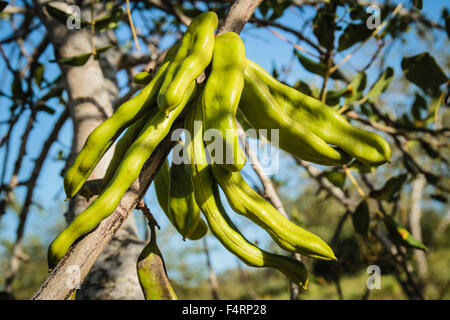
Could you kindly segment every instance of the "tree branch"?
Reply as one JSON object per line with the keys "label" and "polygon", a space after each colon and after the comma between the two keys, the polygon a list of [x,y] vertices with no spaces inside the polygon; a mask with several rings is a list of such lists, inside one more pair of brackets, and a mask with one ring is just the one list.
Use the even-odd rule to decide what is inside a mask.
{"label": "tree branch", "polygon": [[128,190],[124,195],[117,208],[110,216],[102,221],[96,229],[74,244],[70,250],[57,266],[49,275],[45,281],[32,297],[33,300],[66,299],[70,298],[75,288],[68,285],[68,271],[77,269],[78,271],[80,285],[98,257],[113,238],[116,232],[128,217],[145,194],[153,179],[172,148],[176,142],[170,140],[173,130],[180,127],[182,123],[179,120],[166,137],[160,144],[146,163],[139,177]]}

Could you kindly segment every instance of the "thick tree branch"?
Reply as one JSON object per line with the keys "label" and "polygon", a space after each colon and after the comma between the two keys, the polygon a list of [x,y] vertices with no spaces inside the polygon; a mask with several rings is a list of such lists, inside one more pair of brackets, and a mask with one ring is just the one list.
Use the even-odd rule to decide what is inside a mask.
{"label": "thick tree branch", "polygon": [[178,122],[172,129],[167,136],[160,144],[146,163],[139,177],[124,195],[117,208],[114,213],[102,221],[96,229],[74,244],[70,250],[57,266],[50,274],[45,281],[32,297],[33,300],[57,300],[70,298],[75,288],[68,285],[68,272],[71,270],[77,270],[80,283],[84,280],[95,261],[112,239],[119,228],[128,217],[144,195],[163,162],[176,142],[170,140],[173,130],[180,127],[182,123]]}

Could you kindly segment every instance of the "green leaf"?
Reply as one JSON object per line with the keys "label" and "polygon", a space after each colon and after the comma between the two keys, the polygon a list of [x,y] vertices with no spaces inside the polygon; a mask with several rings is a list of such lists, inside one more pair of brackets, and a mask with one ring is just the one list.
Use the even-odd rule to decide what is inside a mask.
{"label": "green leaf", "polygon": [[272,76],[277,79],[279,77],[279,73],[277,69],[275,61],[272,61]]}
{"label": "green leaf", "polygon": [[35,68],[33,77],[36,84],[40,87],[43,79],[44,69],[44,65],[40,64],[37,64],[39,65]]}
{"label": "green leaf", "polygon": [[368,105],[364,103],[365,104],[361,104],[360,107],[361,113],[365,115],[368,119],[375,121],[379,120],[378,119],[378,117]]}
{"label": "green leaf", "polygon": [[366,86],[367,81],[367,77],[365,73],[366,72],[360,72],[356,74],[356,75],[351,81],[348,87],[351,92],[351,93],[345,100],[346,104],[348,104],[354,101],[361,99],[363,96],[363,92]]}
{"label": "green leaf", "polygon": [[293,87],[297,90],[309,96],[314,97],[311,89],[307,83],[301,80],[298,80]]}
{"label": "green leaf", "polygon": [[[296,50],[294,50],[294,53],[297,57],[299,61],[306,70],[312,73],[317,74],[323,77],[325,76],[326,72],[326,67],[322,62],[318,62],[314,61],[303,55]],[[345,79],[342,73],[338,70],[337,70],[329,76],[332,78],[338,80],[343,80]]]}
{"label": "green leaf", "polygon": [[440,181],[440,177],[432,173],[426,172],[425,174],[424,172],[425,179],[426,177],[427,182],[433,185],[437,185],[439,182]]}
{"label": "green leaf", "polygon": [[64,155],[63,150],[58,150],[57,156],[57,160],[65,160],[65,159]]}
{"label": "green leaf", "polygon": [[37,108],[38,111],[42,111],[50,114],[54,114],[55,112],[56,111],[52,108],[45,105],[38,105]]}
{"label": "green leaf", "polygon": [[427,104],[425,98],[423,98],[420,94],[416,93],[415,94],[415,100],[412,106],[411,111],[412,114],[414,118],[415,119],[419,121],[423,120],[420,112],[427,109]]}
{"label": "green leaf", "polygon": [[273,10],[271,15],[269,18],[269,20],[275,20],[282,16],[285,11],[285,9],[292,5],[292,1],[288,1],[272,0],[273,1],[268,1],[270,2],[270,6],[272,9]]}
{"label": "green leaf", "polygon": [[81,66],[85,64],[89,59],[92,54],[93,53],[84,53],[86,54],[76,55],[78,56],[64,58],[57,60],[52,60],[49,62],[55,62],[72,66]]}
{"label": "green leaf", "polygon": [[420,10],[424,7],[423,6],[422,0],[413,0],[413,2],[414,6]]}
{"label": "green leaf", "polygon": [[60,86],[53,86],[41,99],[42,101],[46,101],[52,98],[56,97],[60,97],[64,89]]}
{"label": "green leaf", "polygon": [[267,17],[268,12],[269,8],[269,6],[268,6],[266,1],[265,2],[264,0],[258,8],[260,13],[263,17]]}
{"label": "green leaf", "polygon": [[368,205],[366,201],[364,200],[363,199],[352,214],[352,220],[353,226],[356,232],[362,236],[367,238],[369,234],[370,218],[370,213]]}
{"label": "green leaf", "polygon": [[384,30],[376,36],[379,40],[388,34],[390,34],[392,38],[395,38],[400,37],[401,33],[408,31],[410,27],[411,20],[408,16],[404,15],[399,15],[401,16],[396,16],[390,19],[390,20]]}
{"label": "green leaf", "polygon": [[[116,8],[108,14],[99,19],[95,20],[95,29],[99,31],[103,31],[109,29],[116,28],[120,20],[122,20],[125,15],[123,10],[120,8]],[[46,5],[47,12],[56,20],[61,23],[65,25],[67,24],[67,19],[72,16],[72,15],[50,4]],[[83,19],[79,19],[80,21],[80,27],[83,28],[91,25],[91,21],[88,21]]]}
{"label": "green leaf", "polygon": [[332,170],[328,171],[325,171],[324,174],[325,178],[331,183],[335,186],[339,188],[343,188],[345,184],[346,179],[346,175],[343,172]]}
{"label": "green leaf", "polygon": [[4,1],[0,1],[0,12],[2,12],[8,4],[8,2]]}
{"label": "green leaf", "polygon": [[335,14],[332,9],[332,6],[328,4],[325,4],[317,10],[316,15],[313,20],[313,32],[319,42],[319,44],[326,48],[330,47],[332,43],[332,37],[330,31],[334,29],[334,24]]}
{"label": "green leaf", "polygon": [[339,90],[331,90],[326,93],[325,103],[330,106],[334,106],[338,104],[339,104],[340,98],[344,96],[346,96],[352,91],[349,91],[347,87]]}
{"label": "green leaf", "polygon": [[432,194],[434,195],[429,196],[433,199],[442,203],[447,203],[447,197],[441,194]]}
{"label": "green leaf", "polygon": [[120,8],[115,8],[110,14],[97,20],[95,20],[95,29],[101,31],[107,30],[108,29],[112,29],[118,26],[118,23],[122,20],[125,15],[122,9]]}
{"label": "green leaf", "polygon": [[339,39],[338,44],[338,51],[342,51],[347,49],[359,42],[366,41],[364,40],[368,39],[373,32],[373,30],[368,29],[365,22],[360,24],[348,24],[346,28],[343,32]]}
{"label": "green leaf", "polygon": [[18,99],[22,97],[23,93],[22,82],[21,83],[22,78],[21,77],[20,72],[16,71],[14,73],[14,78],[11,87],[12,94],[14,99]]}
{"label": "green leaf", "polygon": [[46,9],[50,16],[62,24],[66,25],[67,20],[70,16],[69,14],[64,11],[59,9],[55,7],[50,4],[46,4]]}
{"label": "green leaf", "polygon": [[367,21],[367,20],[370,16],[370,14],[366,11],[364,7],[356,4],[357,5],[351,5],[349,9],[350,13],[350,17],[352,20],[356,20]]}
{"label": "green leaf", "polygon": [[[73,16],[65,11],[54,6],[50,3],[47,4],[46,5],[46,9],[50,16],[62,24],[66,26],[67,24],[67,19]],[[82,19],[78,19],[80,20],[80,27],[82,28],[87,26],[91,24],[90,23]]]}
{"label": "green leaf", "polygon": [[428,251],[428,248],[424,244],[413,237],[409,232],[409,231],[400,225],[389,215],[385,215],[383,220],[388,230],[390,236],[393,241],[397,244],[406,247],[414,248],[419,250]]}
{"label": "green leaf", "polygon": [[114,48],[116,47],[113,45],[107,45],[105,46],[101,46],[103,47],[96,48],[96,53],[94,57],[95,59],[99,59],[100,55],[109,49]]}
{"label": "green leaf", "polygon": [[369,195],[371,197],[376,199],[389,201],[395,198],[398,194],[403,184],[406,180],[407,178],[407,174],[401,174],[401,175],[389,179],[381,189],[371,191]]}
{"label": "green leaf", "polygon": [[448,38],[450,39],[450,15],[446,17],[445,20],[445,27]]}
{"label": "green leaf", "polygon": [[393,78],[394,74],[394,70],[390,67],[388,67],[380,76],[370,89],[368,93],[367,94],[367,98],[370,99],[374,99],[384,92],[390,83]]}
{"label": "green leaf", "polygon": [[439,86],[447,81],[447,77],[435,60],[427,51],[418,55],[410,57],[406,57],[402,60],[401,64],[405,77],[411,82],[418,86],[426,92],[434,92],[438,90]]}

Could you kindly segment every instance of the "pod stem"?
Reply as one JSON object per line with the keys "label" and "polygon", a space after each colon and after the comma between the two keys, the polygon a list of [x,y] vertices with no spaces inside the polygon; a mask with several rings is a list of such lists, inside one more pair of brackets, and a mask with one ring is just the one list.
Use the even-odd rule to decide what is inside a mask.
{"label": "pod stem", "polygon": [[148,225],[151,231],[152,239],[154,238],[153,236],[155,233],[155,225],[160,231],[160,227],[158,224],[156,220],[151,213],[149,208],[148,207],[145,203],[143,199],[142,198],[136,207],[136,209],[141,210],[145,217],[146,217]]}

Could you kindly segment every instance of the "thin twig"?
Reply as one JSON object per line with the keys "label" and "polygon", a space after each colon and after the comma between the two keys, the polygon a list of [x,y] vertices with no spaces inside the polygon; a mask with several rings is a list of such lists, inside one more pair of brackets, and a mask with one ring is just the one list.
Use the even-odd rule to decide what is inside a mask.
{"label": "thin twig", "polygon": [[141,50],[140,49],[139,44],[134,26],[130,10],[129,1],[130,0],[126,0],[126,10],[130,26],[137,51]]}

